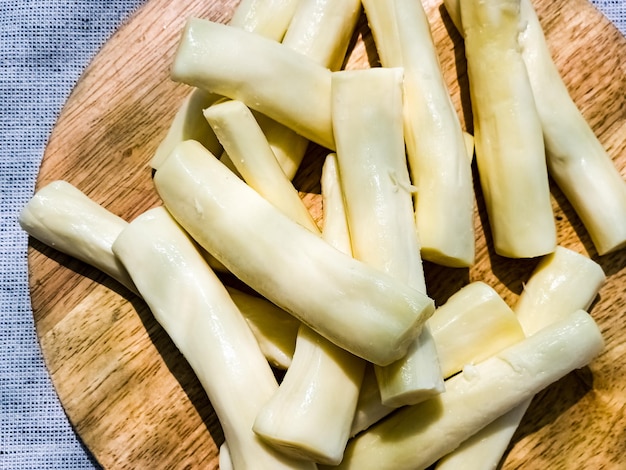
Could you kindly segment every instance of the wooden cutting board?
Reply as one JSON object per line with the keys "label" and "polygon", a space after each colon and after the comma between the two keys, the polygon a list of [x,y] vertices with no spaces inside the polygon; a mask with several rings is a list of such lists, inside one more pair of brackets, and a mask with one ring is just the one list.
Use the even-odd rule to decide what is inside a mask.
{"label": "wooden cutting board", "polygon": [[[29,262],[33,311],[43,353],[57,392],[74,427],[100,464],[107,469],[217,468],[217,451],[224,437],[210,404],[193,373],[141,300],[94,269],[31,240]],[[111,211],[129,220],[159,203],[151,182],[149,161],[188,88],[169,81],[168,71],[184,20],[191,15],[227,22],[237,0],[151,0],[108,42],[82,76],[60,116],[44,156],[38,187],[58,178],[69,181]],[[536,397],[508,452],[503,468],[626,468],[626,250],[599,258],[578,218],[556,187],[553,192],[560,244],[590,256],[604,267],[609,279],[591,310],[606,338],[606,351],[588,367],[567,376]],[[626,39],[585,0],[538,0],[537,7],[550,47],[573,96],[624,176],[626,172]],[[429,292],[440,305],[457,289],[470,281],[483,280],[493,286],[512,306],[537,262],[508,260],[495,255],[482,229],[485,208],[477,187],[477,264],[470,269],[447,269],[425,263]],[[462,42],[439,0],[424,0],[445,74],[463,123],[471,122]],[[294,182],[319,217],[319,153],[311,152]],[[376,56],[366,22],[362,17],[348,66],[352,68],[376,65]]]}

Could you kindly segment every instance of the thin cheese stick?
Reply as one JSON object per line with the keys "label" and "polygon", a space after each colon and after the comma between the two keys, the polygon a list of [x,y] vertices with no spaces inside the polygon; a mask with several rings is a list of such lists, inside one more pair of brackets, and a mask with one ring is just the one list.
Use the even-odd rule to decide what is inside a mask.
{"label": "thin cheese stick", "polygon": [[189,94],[184,100],[173,120],[164,139],[160,143],[156,150],[154,155],[150,161],[150,164],[153,169],[157,169],[165,158],[169,155],[174,147],[179,143],[186,140],[197,140],[214,154],[221,154],[221,147],[217,138],[206,121],[199,118],[203,110],[222,98],[220,95],[211,93],[195,88]]}
{"label": "thin cheese stick", "polygon": [[265,357],[272,366],[278,369],[286,370],[291,364],[295,348],[296,337],[300,324],[294,317],[262,297],[249,294],[229,286],[225,286],[227,290],[251,329]]}
{"label": "thin cheese stick", "polygon": [[37,191],[19,214],[19,224],[30,235],[47,245],[93,266],[115,279],[135,293],[136,288],[123,265],[114,257],[111,247],[118,234],[127,227],[127,222],[104,208],[66,181],[59,180],[50,183]]}
{"label": "thin cheese stick", "polygon": [[283,38],[291,22],[300,0],[241,0],[237,6],[228,24],[231,26],[280,42]]}
{"label": "thin cheese stick", "polygon": [[258,123],[249,109],[245,104],[237,100],[229,100],[212,106],[204,111],[204,115],[227,153],[232,163],[245,181],[262,196],[300,224],[314,232],[319,233],[319,228],[288,177],[283,170]]}
{"label": "thin cheese stick", "polygon": [[361,0],[300,0],[289,27],[282,42],[283,44],[329,68],[334,71],[341,69],[351,39],[361,11]]}

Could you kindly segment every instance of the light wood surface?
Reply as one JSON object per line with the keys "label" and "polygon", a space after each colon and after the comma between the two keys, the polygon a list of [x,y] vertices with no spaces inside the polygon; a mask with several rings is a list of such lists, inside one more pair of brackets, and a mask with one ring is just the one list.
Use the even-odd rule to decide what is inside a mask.
{"label": "light wood surface", "polygon": [[[98,461],[107,469],[217,468],[217,451],[224,438],[209,402],[191,370],[140,299],[97,271],[32,240],[29,255],[32,302],[38,334],[51,377],[72,424]],[[111,211],[129,220],[158,203],[148,162],[188,88],[168,80],[169,66],[185,19],[191,15],[227,22],[237,1],[151,0],[108,42],[83,75],[62,111],[44,156],[38,187],[56,179],[66,179]],[[599,469],[626,469],[626,250],[599,258],[584,229],[557,187],[553,191],[560,244],[589,255],[603,266],[609,279],[590,311],[602,327],[607,346],[605,352],[588,367],[567,376],[535,398],[509,450],[502,468]],[[626,170],[626,40],[585,0],[540,0],[535,4],[557,63],[574,98],[624,175]],[[508,260],[495,255],[482,227],[485,221],[483,201],[477,190],[477,264],[470,269],[448,269],[425,264],[429,292],[439,305],[461,286],[473,280],[485,280],[513,305],[536,262]],[[462,42],[438,0],[424,0],[447,79],[463,122],[471,122]],[[319,180],[321,153],[313,148],[294,181],[317,216],[320,212]],[[376,65],[376,55],[364,17],[348,63],[351,68]]]}

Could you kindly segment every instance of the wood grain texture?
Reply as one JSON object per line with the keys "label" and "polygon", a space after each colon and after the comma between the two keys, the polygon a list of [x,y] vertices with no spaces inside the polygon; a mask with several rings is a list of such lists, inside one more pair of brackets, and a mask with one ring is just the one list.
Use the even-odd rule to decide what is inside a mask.
{"label": "wood grain texture", "polygon": [[[217,450],[224,438],[208,399],[191,370],[140,299],[97,271],[31,240],[29,263],[33,310],[43,353],[58,394],[77,432],[102,466],[109,469],[217,468]],[[41,186],[55,179],[66,179],[108,209],[128,220],[159,203],[152,185],[148,163],[188,88],[169,81],[169,68],[184,20],[191,15],[227,22],[237,1],[150,0],[103,48],[81,78],[61,114],[46,150],[37,185]],[[502,469],[541,468],[626,468],[626,256],[626,250],[599,258],[579,220],[559,190],[553,186],[553,198],[560,244],[590,256],[602,266],[609,277],[591,311],[605,335],[607,350],[587,368],[572,373],[537,396],[512,443]],[[537,0],[536,6],[552,52],[573,97],[624,175],[626,171],[626,39],[585,0]],[[439,305],[465,283],[481,279],[494,287],[510,305],[514,303],[537,261],[513,261],[495,255],[491,245],[481,193],[477,186],[477,264],[469,269],[451,269],[425,264],[429,292]],[[445,75],[463,123],[472,123],[462,42],[439,0],[424,0]],[[320,215],[319,178],[322,152],[313,145],[294,181],[315,214]],[[361,68],[378,64],[367,22],[362,17],[346,67]]]}

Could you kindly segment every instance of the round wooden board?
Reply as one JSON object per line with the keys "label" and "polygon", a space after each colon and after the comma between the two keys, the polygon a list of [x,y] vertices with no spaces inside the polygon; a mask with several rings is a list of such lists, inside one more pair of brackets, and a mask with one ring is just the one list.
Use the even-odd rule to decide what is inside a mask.
{"label": "round wooden board", "polygon": [[[33,312],[43,353],[58,394],[75,429],[101,465],[109,469],[217,468],[218,447],[224,438],[208,399],[190,368],[139,298],[92,268],[31,240],[29,262]],[[169,81],[169,68],[184,21],[190,15],[227,22],[237,0],[150,0],[105,46],[81,78],[65,106],[52,135],[42,163],[37,187],[56,179],[66,179],[111,211],[129,220],[158,203],[148,163],[188,88]],[[560,244],[590,256],[604,267],[608,280],[591,310],[606,338],[606,351],[588,367],[572,373],[537,396],[513,441],[502,468],[625,468],[626,456],[626,270],[626,250],[599,258],[578,218],[557,188],[553,188],[554,204]],[[536,5],[552,52],[572,95],[624,175],[626,171],[626,39],[585,0],[538,0]],[[429,294],[440,304],[469,281],[485,280],[513,305],[537,261],[508,260],[494,254],[483,228],[485,220],[483,201],[477,187],[477,264],[470,269],[447,269],[425,263]],[[443,68],[463,123],[471,121],[462,42],[439,0],[424,0]],[[312,150],[294,181],[315,213],[320,215],[319,176],[322,153]],[[348,64],[350,68],[376,66],[376,56],[365,18],[361,18]]]}

